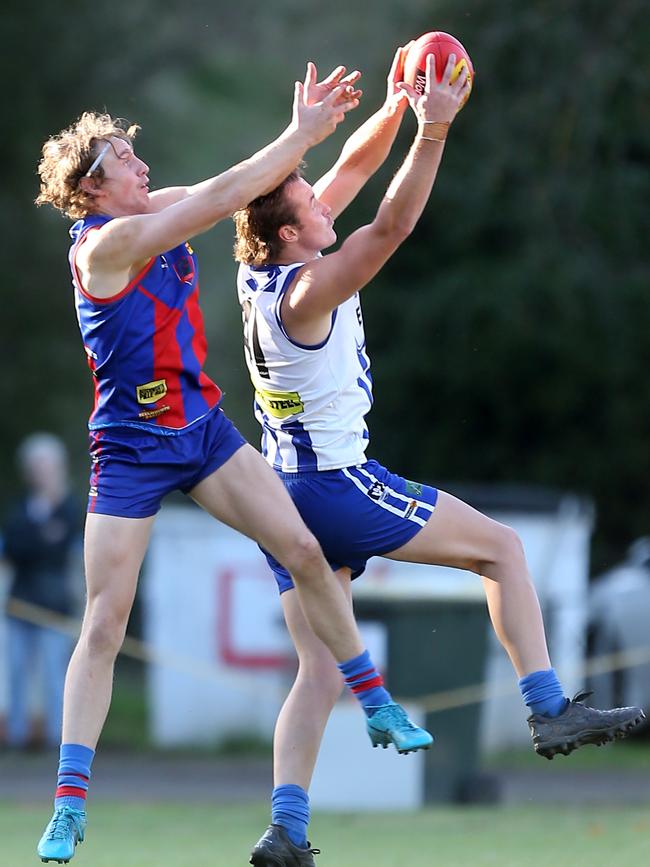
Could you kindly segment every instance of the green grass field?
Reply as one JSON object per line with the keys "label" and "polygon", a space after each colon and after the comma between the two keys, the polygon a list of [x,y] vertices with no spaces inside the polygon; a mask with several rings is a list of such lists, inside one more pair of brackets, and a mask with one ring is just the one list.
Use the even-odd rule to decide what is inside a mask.
{"label": "green grass field", "polygon": [[[500,867],[603,867],[650,864],[650,810],[642,808],[480,808],[436,808],[412,814],[333,815],[316,813],[311,828],[322,853],[317,859],[318,867],[480,867],[485,864]],[[266,806],[209,807],[157,805],[122,806],[93,803],[87,840],[79,847],[72,865],[91,867],[246,867],[249,848],[267,824]],[[34,849],[48,815],[49,805],[17,806],[0,801],[1,864],[5,867],[29,867],[40,863]]]}

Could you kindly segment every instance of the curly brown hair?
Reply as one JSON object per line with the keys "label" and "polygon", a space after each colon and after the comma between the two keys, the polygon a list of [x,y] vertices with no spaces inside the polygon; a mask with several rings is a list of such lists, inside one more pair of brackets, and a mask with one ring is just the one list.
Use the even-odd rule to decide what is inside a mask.
{"label": "curly brown hair", "polygon": [[[34,203],[38,205],[51,204],[69,217],[78,218],[94,212],[93,196],[82,188],[80,182],[90,168],[99,151],[100,143],[114,137],[121,138],[131,144],[140,126],[118,118],[113,118],[107,113],[84,112],[75,123],[44,143],[38,169],[40,180],[40,191]],[[94,178],[104,179],[104,172],[101,163],[93,173]]]}
{"label": "curly brown hair", "polygon": [[265,265],[273,262],[278,256],[281,250],[281,242],[278,236],[278,229],[285,224],[299,225],[294,206],[285,194],[286,188],[303,175],[298,167],[277,187],[270,192],[255,199],[245,208],[236,212],[233,217],[236,230],[236,239],[234,247],[234,256],[237,262],[252,265]]}

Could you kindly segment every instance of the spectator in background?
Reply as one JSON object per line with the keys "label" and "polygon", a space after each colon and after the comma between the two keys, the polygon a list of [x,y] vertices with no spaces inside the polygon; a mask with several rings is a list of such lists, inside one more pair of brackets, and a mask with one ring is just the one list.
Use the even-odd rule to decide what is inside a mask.
{"label": "spectator in background", "polygon": [[[39,666],[43,684],[44,736],[47,746],[58,747],[61,733],[63,688],[71,647],[71,638],[48,623],[50,615],[71,615],[73,602],[70,575],[71,555],[80,538],[83,511],[69,490],[66,449],[60,439],[49,433],[33,433],[18,447],[17,460],[25,486],[25,492],[11,507],[3,529],[3,553],[12,570],[7,609],[7,653],[9,696],[7,723],[7,742],[10,747],[20,749],[27,747],[32,739],[28,705],[32,677]],[[35,607],[30,611],[24,603]]]}

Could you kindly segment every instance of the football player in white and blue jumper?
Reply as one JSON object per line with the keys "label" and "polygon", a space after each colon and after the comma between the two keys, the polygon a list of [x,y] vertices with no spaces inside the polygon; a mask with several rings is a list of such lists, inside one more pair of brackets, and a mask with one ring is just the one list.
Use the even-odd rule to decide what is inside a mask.
{"label": "football player in white and blue jumper", "polygon": [[[493,626],[518,675],[536,751],[551,759],[556,752],[567,753],[585,743],[602,742],[618,737],[643,717],[639,708],[598,711],[566,697],[549,659],[541,610],[519,538],[513,530],[485,516],[450,494],[398,476],[365,455],[370,440],[365,418],[372,405],[372,383],[359,294],[413,230],[428,201],[444,151],[448,129],[467,96],[469,86],[466,68],[451,82],[456,60],[452,54],[438,82],[432,57],[428,59],[426,87],[421,95],[399,81],[403,52],[398,50],[391,72],[386,103],[347,142],[336,165],[312,187],[296,170],[274,192],[259,198],[235,216],[237,235],[235,254],[240,263],[237,286],[243,316],[246,358],[255,392],[254,412],[262,427],[262,452],[284,483],[305,522],[317,538],[350,599],[351,580],[362,574],[370,556],[471,570],[482,577]],[[357,668],[338,665],[308,625],[295,594],[291,574],[268,552],[267,558],[279,586],[286,621],[298,652],[299,672],[276,725],[272,823],[253,849],[252,863],[260,867],[270,864],[315,864],[306,838],[309,815],[308,791],[325,723],[343,684],[365,667],[361,658]],[[409,151],[388,188],[372,222],[354,231],[334,253],[321,254],[338,240],[333,222],[387,157],[409,103],[417,118],[417,129]],[[373,704],[361,695],[372,739]]]}

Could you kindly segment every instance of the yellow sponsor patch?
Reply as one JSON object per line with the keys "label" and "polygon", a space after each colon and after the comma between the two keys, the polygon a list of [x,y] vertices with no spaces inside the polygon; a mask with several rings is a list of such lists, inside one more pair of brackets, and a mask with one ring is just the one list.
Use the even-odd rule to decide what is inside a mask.
{"label": "yellow sponsor patch", "polygon": [[155,402],[167,394],[167,384],[165,379],[161,379],[136,386],[136,394],[138,403],[143,404],[150,404]]}
{"label": "yellow sponsor patch", "polygon": [[256,389],[256,398],[258,402],[267,413],[275,418],[282,419],[304,412],[304,405],[298,392],[285,392],[271,391],[263,389]]}

